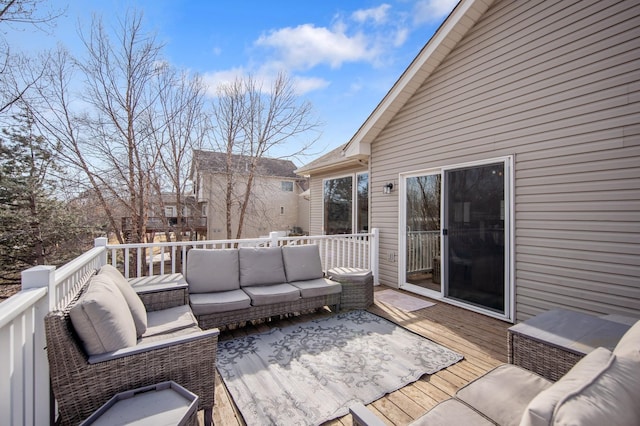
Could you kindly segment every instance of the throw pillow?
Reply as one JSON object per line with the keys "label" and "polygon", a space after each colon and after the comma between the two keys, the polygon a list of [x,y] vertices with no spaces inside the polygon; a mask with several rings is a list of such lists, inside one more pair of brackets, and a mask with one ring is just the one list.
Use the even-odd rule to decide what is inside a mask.
{"label": "throw pillow", "polygon": [[124,276],[120,272],[120,271],[111,265],[106,264],[99,270],[98,275],[104,276],[113,281],[124,297],[129,308],[135,324],[137,337],[141,337],[146,332],[147,326],[147,316],[146,309],[142,301],[136,292],[132,287]]}

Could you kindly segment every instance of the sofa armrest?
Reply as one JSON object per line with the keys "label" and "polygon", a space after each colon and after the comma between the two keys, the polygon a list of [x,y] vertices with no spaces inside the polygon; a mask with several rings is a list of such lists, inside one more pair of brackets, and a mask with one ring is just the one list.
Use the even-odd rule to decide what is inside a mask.
{"label": "sofa armrest", "polygon": [[352,415],[352,421],[354,426],[385,426],[385,423],[380,419],[371,411],[362,404],[361,403],[357,403],[349,407],[350,414]]}
{"label": "sofa armrest", "polygon": [[208,338],[215,336],[217,342],[217,337],[219,334],[219,330],[215,328],[209,330],[201,331],[186,335],[173,337],[158,341],[139,344],[133,347],[124,348],[119,350],[91,356],[88,359],[89,364],[95,364],[113,360],[124,357],[131,356],[155,350],[162,349],[186,343]]}
{"label": "sofa armrest", "polygon": [[189,303],[188,298],[188,285],[185,283],[174,283],[170,284],[161,284],[147,285],[142,287],[134,288],[145,306],[147,311],[154,311],[166,309],[187,304]]}

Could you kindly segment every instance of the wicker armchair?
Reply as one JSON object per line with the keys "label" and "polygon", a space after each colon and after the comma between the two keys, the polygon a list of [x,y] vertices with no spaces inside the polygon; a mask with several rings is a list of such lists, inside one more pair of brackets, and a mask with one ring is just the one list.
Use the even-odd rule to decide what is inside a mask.
{"label": "wicker armchair", "polygon": [[54,395],[58,403],[61,424],[77,424],[85,419],[117,393],[165,381],[172,380],[199,396],[199,409],[205,409],[205,424],[212,424],[212,412],[214,401],[214,377],[218,330],[199,331],[185,335],[171,336],[159,341],[147,343],[140,343],[136,346],[96,356],[87,356],[70,320],[69,310],[85,289],[86,284],[73,301],[65,309],[50,312],[45,318],[45,326],[51,383]]}

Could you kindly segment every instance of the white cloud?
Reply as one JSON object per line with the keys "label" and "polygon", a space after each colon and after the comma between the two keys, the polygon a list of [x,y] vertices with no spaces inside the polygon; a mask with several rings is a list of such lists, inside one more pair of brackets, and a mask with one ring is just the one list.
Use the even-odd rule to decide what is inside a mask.
{"label": "white cloud", "polygon": [[[211,97],[217,97],[217,89],[222,85],[231,83],[238,78],[245,78],[250,75],[257,83],[261,84],[263,90],[267,92],[274,82],[279,70],[282,69],[277,62],[271,62],[263,65],[260,69],[255,72],[250,72],[243,68],[236,68],[206,73],[202,76],[203,80],[207,87],[207,94]],[[293,86],[296,94],[300,96],[315,90],[319,90],[328,87],[330,82],[324,79],[317,77],[307,77],[296,75],[291,76]]]}
{"label": "white cloud", "polygon": [[300,96],[313,91],[323,89],[329,86],[330,82],[324,79],[315,77],[308,77],[296,76],[293,78],[293,82],[295,89],[296,94]]}
{"label": "white cloud", "polygon": [[403,45],[405,43],[409,36],[409,29],[405,27],[400,27],[397,31],[395,35],[393,44],[395,47],[399,47]]}
{"label": "white cloud", "polygon": [[236,78],[243,77],[246,75],[244,68],[235,68],[231,69],[205,73],[202,76],[203,81],[207,88],[207,94],[211,97],[216,97],[218,87],[224,84],[228,84],[234,81]]}
{"label": "white cloud", "polygon": [[287,64],[290,69],[308,69],[323,63],[329,64],[333,68],[339,68],[344,62],[373,61],[377,55],[377,51],[369,45],[367,38],[361,33],[350,36],[345,33],[343,24],[331,29],[324,27],[316,27],[311,24],[304,24],[294,28],[288,27],[272,31],[268,35],[263,35],[256,41],[256,45],[270,47],[275,50],[279,60]]}
{"label": "white cloud", "polygon": [[358,22],[363,23],[369,20],[373,21],[374,23],[378,24],[385,23],[388,17],[388,12],[391,7],[389,4],[383,4],[375,8],[365,9],[359,9],[352,13],[352,19]]}
{"label": "white cloud", "polygon": [[416,24],[432,22],[435,21],[440,20],[448,15],[454,8],[458,2],[458,0],[419,0],[414,7],[414,21]]}

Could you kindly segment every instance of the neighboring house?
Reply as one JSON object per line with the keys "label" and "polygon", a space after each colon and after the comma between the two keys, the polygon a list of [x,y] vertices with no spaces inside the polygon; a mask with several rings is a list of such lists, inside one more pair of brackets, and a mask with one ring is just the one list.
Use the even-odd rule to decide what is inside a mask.
{"label": "neighboring house", "polygon": [[380,230],[380,282],[510,321],[520,321],[557,306],[597,314],[620,314],[640,317],[640,4],[636,1],[520,1],[462,0],[347,144],[298,170],[301,175],[310,176],[311,233],[328,233],[325,199],[328,181],[369,171],[369,225]]}
{"label": "neighboring house", "polygon": [[[181,198],[182,211],[180,216],[182,227],[178,223],[178,207],[177,198],[175,193],[162,193],[160,197],[153,198],[149,204],[148,216],[146,224],[146,230],[148,234],[183,231],[185,236],[191,239],[198,239],[201,235],[206,235],[207,227],[207,218],[202,213],[193,195],[183,195]],[[122,228],[126,239],[132,228],[132,221],[130,217],[122,217]]]}
{"label": "neighboring house", "polygon": [[[242,238],[253,238],[267,235],[272,231],[281,231],[298,234],[307,233],[309,220],[308,211],[309,199],[303,195],[307,187],[307,179],[297,176],[293,171],[297,168],[292,161],[262,157],[259,161],[243,227]],[[239,155],[232,155],[231,172],[227,171],[226,154],[212,151],[194,150],[191,174],[197,201],[208,220],[207,239],[226,239],[226,204],[227,176],[231,175],[233,179],[232,239],[236,237],[239,215],[239,209],[244,196],[249,168],[249,158]]]}

